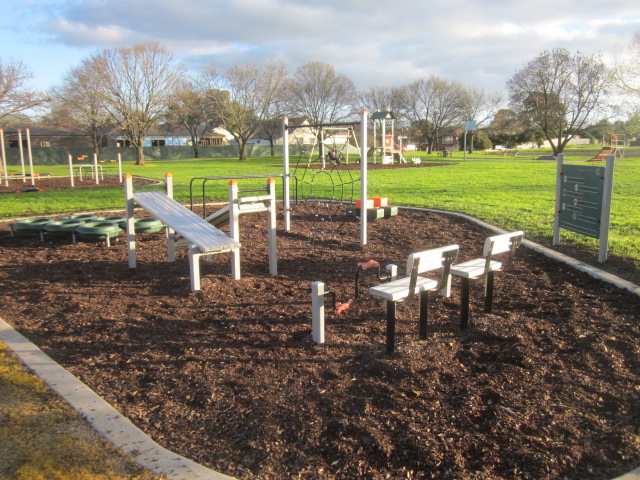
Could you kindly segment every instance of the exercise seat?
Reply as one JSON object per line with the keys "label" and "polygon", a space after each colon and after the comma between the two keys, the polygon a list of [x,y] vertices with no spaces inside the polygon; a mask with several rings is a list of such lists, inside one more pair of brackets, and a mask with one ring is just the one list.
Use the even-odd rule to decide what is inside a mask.
{"label": "exercise seat", "polygon": [[462,278],[460,329],[468,328],[469,311],[470,281],[486,277],[485,288],[485,313],[490,313],[492,309],[494,282],[494,272],[502,270],[503,265],[501,261],[494,260],[494,256],[509,253],[505,270],[511,268],[515,252],[522,240],[524,233],[520,231],[488,237],[485,241],[482,258],[478,258],[452,266],[450,270],[451,275]]}
{"label": "exercise seat", "polygon": [[[441,296],[450,296],[450,268],[457,257],[459,248],[456,244],[415,253],[408,256],[406,272],[408,276],[369,288],[369,294],[386,300],[387,333],[387,353],[393,353],[395,349],[395,328],[396,306],[397,302],[406,302],[419,293],[420,295],[419,338],[427,339],[428,299],[429,292],[440,291]],[[435,280],[418,275],[433,271],[442,269],[440,280]]]}

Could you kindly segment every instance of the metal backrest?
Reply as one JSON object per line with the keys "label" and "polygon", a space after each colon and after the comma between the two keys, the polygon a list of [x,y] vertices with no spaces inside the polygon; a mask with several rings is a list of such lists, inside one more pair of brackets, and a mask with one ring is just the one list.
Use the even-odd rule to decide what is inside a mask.
{"label": "metal backrest", "polygon": [[518,231],[509,233],[492,236],[486,239],[484,247],[483,254],[486,258],[485,269],[485,273],[489,271],[489,266],[493,256],[504,253],[509,252],[509,257],[505,269],[509,269],[511,267],[515,253],[522,240],[524,233],[523,231]]}
{"label": "metal backrest", "polygon": [[454,244],[445,247],[441,247],[433,249],[415,253],[409,255],[407,263],[407,276],[411,277],[410,281],[409,294],[408,299],[412,297],[414,293],[418,275],[424,273],[442,268],[443,270],[437,290],[449,291],[450,275],[450,267],[456,259],[459,249],[458,245]]}

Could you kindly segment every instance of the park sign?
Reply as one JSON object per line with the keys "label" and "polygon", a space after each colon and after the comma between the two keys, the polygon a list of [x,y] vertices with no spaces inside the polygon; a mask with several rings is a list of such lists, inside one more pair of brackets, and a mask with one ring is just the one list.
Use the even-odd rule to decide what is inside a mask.
{"label": "park sign", "polygon": [[606,166],[564,165],[564,154],[558,154],[556,193],[556,211],[554,229],[553,245],[560,245],[560,228],[600,240],[599,262],[605,262],[607,257],[609,221],[610,213],[614,160],[613,154],[607,157]]}

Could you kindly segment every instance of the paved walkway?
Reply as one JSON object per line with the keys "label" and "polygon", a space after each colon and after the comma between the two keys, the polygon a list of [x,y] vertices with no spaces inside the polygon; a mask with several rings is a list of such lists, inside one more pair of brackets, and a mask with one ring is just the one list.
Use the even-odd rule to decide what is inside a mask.
{"label": "paved walkway", "polygon": [[[96,431],[140,465],[154,473],[172,480],[234,480],[233,478],[207,468],[160,446],[83,383],[59,365],[32,343],[0,318],[0,339],[21,359],[24,364],[43,380],[51,388],[87,419]],[[640,296],[640,287],[625,280],[525,239],[522,244],[527,247],[570,265],[593,276],[634,293]],[[468,215],[429,209],[402,207],[411,210],[424,210],[456,216],[466,219],[497,233],[505,233],[505,231]],[[630,472],[613,480],[640,480],[640,467]]]}

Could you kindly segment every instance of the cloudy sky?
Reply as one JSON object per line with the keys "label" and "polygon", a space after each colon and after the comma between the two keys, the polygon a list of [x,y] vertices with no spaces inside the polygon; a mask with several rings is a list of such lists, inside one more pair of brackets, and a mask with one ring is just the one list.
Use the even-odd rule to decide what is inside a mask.
{"label": "cloudy sky", "polygon": [[0,57],[21,59],[34,72],[33,86],[44,89],[59,83],[63,75],[83,58],[99,49],[156,40],[174,52],[190,70],[198,71],[203,64],[212,63],[222,66],[238,61],[283,58],[292,73],[300,65],[316,60],[332,64],[338,72],[346,74],[361,88],[379,85],[398,86],[432,74],[491,91],[503,90],[507,79],[538,53],[559,46],[589,54],[596,53],[608,61],[615,51],[628,45],[634,31],[640,30],[640,9],[636,0],[415,0],[26,0],[18,1],[0,0]]}

